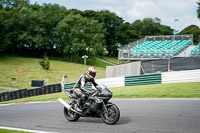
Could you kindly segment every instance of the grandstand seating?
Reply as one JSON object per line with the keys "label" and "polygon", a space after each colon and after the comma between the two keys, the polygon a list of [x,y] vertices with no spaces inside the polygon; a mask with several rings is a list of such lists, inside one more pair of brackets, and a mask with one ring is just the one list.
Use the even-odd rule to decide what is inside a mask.
{"label": "grandstand seating", "polygon": [[200,51],[199,46],[197,46],[191,50],[191,54],[192,56],[199,55],[200,53],[199,49]]}
{"label": "grandstand seating", "polygon": [[[146,58],[156,58],[167,57],[171,57],[178,54],[181,51],[187,47],[191,42],[191,40],[182,40],[184,41],[178,40],[173,40],[175,41],[168,40],[164,40],[166,41],[147,41],[134,47],[130,48],[131,51],[129,57],[132,58],[141,58],[139,57]],[[124,54],[126,53],[125,51]]]}

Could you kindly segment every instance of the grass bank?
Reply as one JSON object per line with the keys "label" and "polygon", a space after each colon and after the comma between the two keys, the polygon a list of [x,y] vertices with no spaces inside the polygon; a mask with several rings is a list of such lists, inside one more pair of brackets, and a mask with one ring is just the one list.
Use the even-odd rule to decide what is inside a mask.
{"label": "grass bank", "polygon": [[[100,58],[109,62],[113,63],[114,64],[118,64],[118,57],[113,57],[105,56],[101,56]],[[127,61],[120,60],[119,63],[120,64],[125,63]]]}
{"label": "grass bank", "polygon": [[[198,82],[194,82],[196,83],[182,83],[164,84],[144,85],[132,86],[122,87],[110,88],[112,91],[114,95],[113,94],[113,98],[157,98],[200,98],[200,83]],[[53,94],[50,94],[46,95],[38,96],[27,98],[16,100],[8,101],[4,102],[0,102],[0,104],[12,103],[25,102],[44,101],[55,101],[59,98],[62,98],[66,100],[69,99],[67,95],[64,93],[57,93]]]}
{"label": "grass bank", "polygon": [[[79,76],[83,73],[84,73],[84,68],[83,64],[76,63],[63,61],[62,60],[61,58],[50,58],[50,70],[48,71],[43,70],[39,64],[39,61],[42,60],[38,58],[34,58],[7,56],[1,56],[0,59],[0,86],[5,87],[9,87],[11,84],[12,88],[18,88],[20,88],[18,89],[27,88],[31,88],[31,80],[44,80],[48,79],[49,84],[61,82],[63,75],[67,75],[68,77],[68,81],[69,83],[74,82],[76,82]],[[96,78],[104,78],[105,76],[105,69],[106,63],[103,63],[93,58],[92,58],[88,61],[96,68],[97,72]],[[19,78],[19,83],[18,80],[18,76],[16,72],[19,70],[22,70],[22,73]],[[15,78],[17,79],[16,83],[11,83],[11,78]],[[86,70],[89,66],[91,65],[86,65]]]}

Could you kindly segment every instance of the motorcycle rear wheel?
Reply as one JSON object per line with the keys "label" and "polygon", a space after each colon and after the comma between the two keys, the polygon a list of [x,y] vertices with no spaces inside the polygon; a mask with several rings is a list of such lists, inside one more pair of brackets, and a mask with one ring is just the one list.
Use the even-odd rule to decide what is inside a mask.
{"label": "motorcycle rear wheel", "polygon": [[72,111],[71,111],[64,107],[64,114],[65,118],[69,121],[77,121],[80,117],[80,115]]}
{"label": "motorcycle rear wheel", "polygon": [[105,110],[106,109],[102,109],[101,113],[101,117],[104,122],[109,125],[113,125],[113,124],[117,123],[120,117],[120,113],[119,108],[114,104],[110,104],[112,105],[106,105],[108,111],[108,115]]}

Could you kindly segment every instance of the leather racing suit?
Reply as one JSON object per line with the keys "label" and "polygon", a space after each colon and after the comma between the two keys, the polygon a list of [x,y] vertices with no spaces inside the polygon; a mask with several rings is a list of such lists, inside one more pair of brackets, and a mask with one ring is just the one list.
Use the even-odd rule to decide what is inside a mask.
{"label": "leather racing suit", "polygon": [[82,106],[85,102],[87,97],[85,96],[87,95],[83,94],[88,92],[88,90],[86,90],[86,87],[89,82],[91,82],[95,87],[96,89],[98,85],[95,81],[93,77],[86,73],[85,73],[81,75],[74,87],[74,93],[77,97],[78,99],[78,103],[81,109],[82,107]]}

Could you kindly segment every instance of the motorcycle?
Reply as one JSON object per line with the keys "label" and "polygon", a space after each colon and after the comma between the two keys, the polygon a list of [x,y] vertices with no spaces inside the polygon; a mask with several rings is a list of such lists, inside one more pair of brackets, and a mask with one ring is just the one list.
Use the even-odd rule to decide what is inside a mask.
{"label": "motorcycle", "polygon": [[120,111],[118,107],[114,104],[108,101],[112,98],[113,93],[104,85],[100,85],[97,90],[91,90],[90,93],[85,93],[87,98],[86,99],[85,103],[83,106],[82,112],[77,111],[76,108],[78,101],[76,96],[73,92],[73,90],[71,90],[69,91],[64,89],[64,92],[70,97],[70,101],[68,103],[63,100],[64,99],[59,98],[58,100],[64,107],[64,114],[65,118],[69,121],[76,121],[81,117],[93,117],[102,118],[103,122],[110,125],[117,123],[120,117]]}

